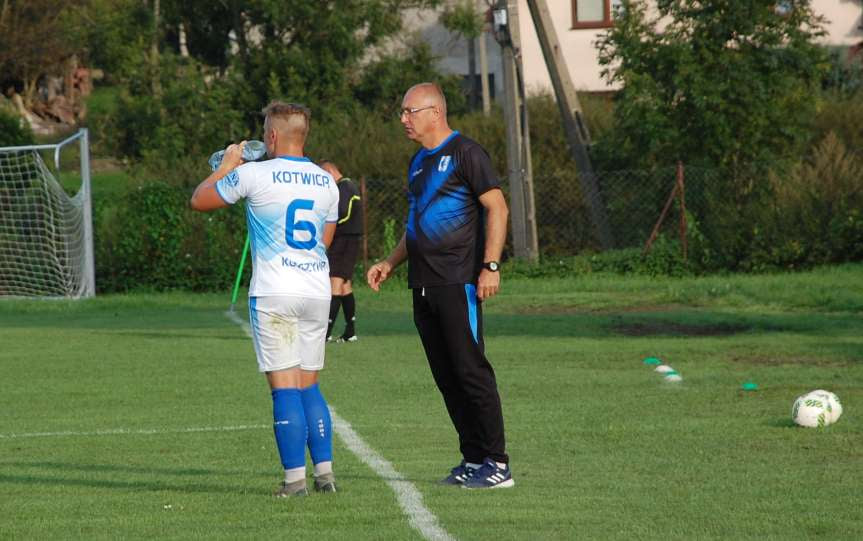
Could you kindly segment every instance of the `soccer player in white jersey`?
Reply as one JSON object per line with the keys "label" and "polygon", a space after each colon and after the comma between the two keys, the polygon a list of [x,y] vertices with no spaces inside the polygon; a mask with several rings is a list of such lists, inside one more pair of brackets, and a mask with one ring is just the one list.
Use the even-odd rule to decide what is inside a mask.
{"label": "soccer player in white jersey", "polygon": [[266,375],[272,394],[275,438],[286,478],[275,495],[281,497],[307,495],[305,453],[307,444],[314,464],[315,489],[324,492],[336,492],[332,464],[332,425],[326,402],[318,386],[318,375],[324,364],[324,351],[331,292],[326,251],[334,235],[338,216],[338,188],[331,175],[304,157],[304,147],[309,128],[310,111],[304,106],[274,101],[264,109],[264,135],[269,161],[244,163],[241,159],[244,142],[228,146],[220,166],[196,188],[191,200],[192,209],[209,212],[247,198],[247,222],[252,242],[253,272],[249,293],[250,320],[259,370]]}

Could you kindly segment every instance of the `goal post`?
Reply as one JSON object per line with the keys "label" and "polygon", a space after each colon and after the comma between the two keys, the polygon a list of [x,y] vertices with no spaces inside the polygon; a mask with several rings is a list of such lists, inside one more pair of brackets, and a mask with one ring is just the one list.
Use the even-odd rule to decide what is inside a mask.
{"label": "goal post", "polygon": [[[94,296],[95,290],[89,140],[87,129],[80,129],[77,133],[56,144],[0,147],[0,297],[53,297],[78,298]],[[79,148],[81,185],[74,197],[68,195],[43,159],[41,151],[53,151],[55,171],[60,171],[60,154],[63,148],[77,142]]]}

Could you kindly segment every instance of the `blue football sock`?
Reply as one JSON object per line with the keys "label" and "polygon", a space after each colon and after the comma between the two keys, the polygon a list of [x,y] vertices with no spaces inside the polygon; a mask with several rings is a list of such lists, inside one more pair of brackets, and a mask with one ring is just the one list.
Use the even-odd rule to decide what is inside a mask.
{"label": "blue football sock", "polygon": [[282,465],[286,470],[305,466],[305,445],[307,437],[307,427],[303,404],[299,389],[289,388],[278,388],[272,390],[274,426],[275,437]]}
{"label": "blue football sock", "polygon": [[332,420],[326,402],[317,383],[301,391],[302,402],[305,413],[308,430],[308,446],[312,460],[314,464],[326,461],[332,461]]}

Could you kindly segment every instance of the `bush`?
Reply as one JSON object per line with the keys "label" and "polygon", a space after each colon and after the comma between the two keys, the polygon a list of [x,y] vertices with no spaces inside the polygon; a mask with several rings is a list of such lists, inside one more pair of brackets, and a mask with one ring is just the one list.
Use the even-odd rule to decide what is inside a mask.
{"label": "bush", "polygon": [[748,257],[744,262],[746,268],[751,270],[790,269],[863,259],[863,159],[851,153],[834,133],[829,133],[815,149],[811,158],[795,167],[786,176],[771,175],[775,196],[773,205],[767,208],[760,225],[755,229],[754,242]]}
{"label": "bush", "polygon": [[33,134],[23,118],[22,118],[14,112],[0,108],[0,147],[7,146],[18,146],[34,144]]}
{"label": "bush", "polygon": [[[96,209],[97,283],[102,291],[125,291],[143,288],[161,290],[178,288],[196,290],[227,290],[231,287],[244,243],[246,231],[243,207],[238,206],[208,214],[197,213],[188,208],[189,192],[163,182],[149,182],[132,187],[113,207],[105,202]],[[246,280],[251,266],[247,265]]]}
{"label": "bush", "polygon": [[823,140],[832,132],[841,140],[847,149],[855,149],[858,153],[863,152],[863,107],[863,87],[854,93],[846,94],[839,92],[827,92],[820,99],[819,108],[811,138],[810,152],[814,151]]}
{"label": "bush", "polygon": [[622,274],[634,274],[654,276],[689,276],[697,273],[696,265],[684,259],[679,241],[669,239],[664,235],[660,235],[654,243],[650,252],[644,254],[642,248],[628,248],[575,256],[562,257],[542,256],[537,264],[519,260],[506,261],[504,271],[507,275],[531,278],[561,277],[598,272],[608,272]]}
{"label": "bush", "polygon": [[230,142],[260,137],[260,132],[252,133],[247,132],[242,114],[233,107],[230,93],[224,82],[211,78],[205,68],[191,60],[164,55],[161,76],[162,93],[158,96],[151,95],[143,66],[140,78],[128,86],[133,90],[121,92],[109,113],[94,120],[95,128],[100,135],[100,142],[106,145],[105,150],[115,155],[138,161],[144,177],[158,179],[180,186],[191,187],[197,184],[207,170],[206,161],[212,152],[223,149]]}
{"label": "bush", "polygon": [[849,56],[849,47],[829,47],[827,51],[828,67],[822,79],[822,88],[841,94],[852,95],[857,92],[863,91],[863,62],[859,54]]}

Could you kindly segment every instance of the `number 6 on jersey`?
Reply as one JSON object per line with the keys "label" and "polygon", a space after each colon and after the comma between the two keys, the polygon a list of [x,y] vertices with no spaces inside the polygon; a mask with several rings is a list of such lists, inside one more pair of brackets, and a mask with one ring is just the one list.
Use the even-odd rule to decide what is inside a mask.
{"label": "number 6 on jersey", "polygon": [[[312,210],[314,206],[314,201],[306,199],[296,199],[287,207],[285,227],[285,239],[287,244],[294,249],[310,250],[314,248],[317,242],[316,237],[317,230],[314,224],[307,220],[296,220],[296,214],[298,210]],[[297,240],[294,234],[298,231],[307,231],[310,235],[309,240]]]}

